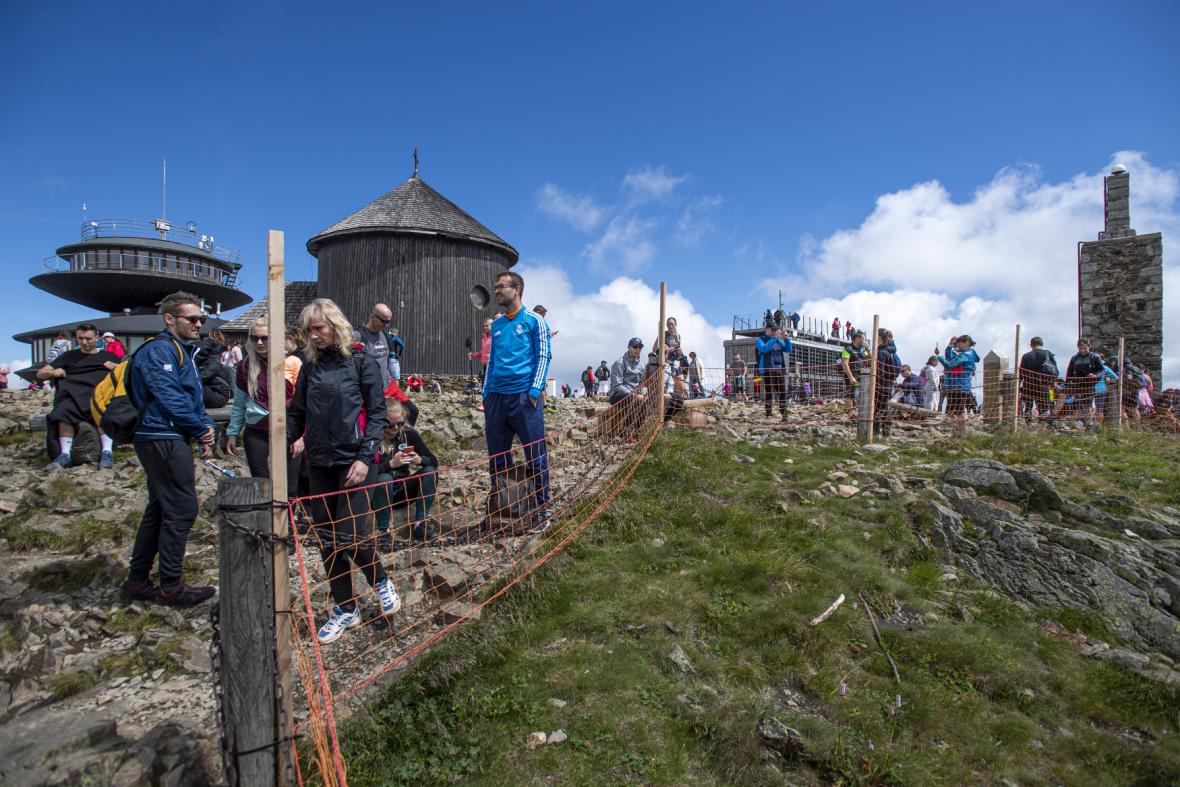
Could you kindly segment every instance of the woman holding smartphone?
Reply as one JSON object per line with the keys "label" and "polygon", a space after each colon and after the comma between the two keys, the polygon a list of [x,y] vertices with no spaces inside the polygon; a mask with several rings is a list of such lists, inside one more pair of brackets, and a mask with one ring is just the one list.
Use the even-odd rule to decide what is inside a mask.
{"label": "woman holding smartphone", "polygon": [[299,319],[308,340],[308,360],[300,371],[287,418],[287,438],[292,445],[303,436],[312,498],[306,504],[319,541],[334,606],[317,636],[321,643],[330,643],[361,621],[351,577],[354,566],[360,570],[377,595],[384,616],[398,612],[402,604],[365,531],[370,510],[367,487],[376,481],[378,448],[387,422],[382,376],[375,360],[353,346],[353,329],[336,304],[328,299],[317,299],[304,308]]}
{"label": "woman holding smartphone", "polygon": [[395,506],[414,501],[414,523],[411,529],[411,538],[418,540],[432,540],[439,535],[428,519],[436,495],[438,461],[417,431],[408,425],[406,414],[400,402],[387,398],[388,423],[380,449],[376,486],[372,492],[372,507],[376,517],[378,551],[384,553],[392,551],[392,537],[390,533],[391,512]]}

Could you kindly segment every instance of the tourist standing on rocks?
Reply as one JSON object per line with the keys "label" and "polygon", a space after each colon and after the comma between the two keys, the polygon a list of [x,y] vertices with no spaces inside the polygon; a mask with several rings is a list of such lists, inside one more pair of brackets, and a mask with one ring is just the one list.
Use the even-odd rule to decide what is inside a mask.
{"label": "tourist standing on rocks", "polygon": [[740,354],[735,354],[734,360],[732,386],[734,401],[747,402],[746,388],[746,378],[748,371],[748,365],[742,358]]}
{"label": "tourist standing on rocks", "polygon": [[863,369],[868,357],[868,351],[865,347],[865,335],[859,331],[853,334],[850,344],[846,345],[841,351],[840,371],[844,376],[847,384],[845,389],[846,415],[851,416],[855,409],[860,370]]}
{"label": "tourist standing on rocks", "polygon": [[307,509],[320,543],[320,549],[335,606],[316,636],[322,644],[335,641],[349,628],[361,622],[351,576],[353,567],[358,568],[377,594],[383,616],[398,612],[402,602],[368,538],[369,487],[377,480],[378,452],[388,419],[381,368],[374,355],[354,348],[352,327],[333,300],[319,298],[307,305],[300,314],[300,326],[309,338],[308,361],[301,369],[287,416],[287,443],[292,446],[303,437],[308,466],[310,494],[324,496],[307,501]]}
{"label": "tourist standing on rocks", "polygon": [[584,388],[586,398],[592,398],[595,391],[595,377],[593,367],[588,365],[585,370],[581,373],[580,381]]}
{"label": "tourist standing on rocks", "polygon": [[398,400],[386,399],[388,421],[380,447],[376,484],[371,493],[371,506],[375,515],[377,530],[377,550],[382,553],[390,553],[393,547],[390,525],[393,507],[413,501],[414,506],[414,521],[410,530],[411,540],[428,541],[438,537],[437,530],[428,518],[435,499],[437,481],[438,461],[418,432],[407,424],[404,410]]}
{"label": "tourist standing on rocks", "polygon": [[689,352],[689,373],[690,395],[693,399],[704,397],[704,372],[703,365],[695,352]]}
{"label": "tourist standing on rocks", "polygon": [[625,438],[626,442],[634,442],[636,438],[634,421],[639,409],[639,404],[645,400],[647,392],[644,382],[645,365],[641,358],[643,343],[637,336],[628,341],[628,350],[612,365],[611,384],[609,402],[612,406],[619,405],[615,422],[626,432]]}
{"label": "tourist standing on rocks", "polygon": [[608,395],[610,387],[610,369],[605,359],[600,362],[600,366],[595,371],[595,377],[597,384],[597,394]]}
{"label": "tourist standing on rocks", "polygon": [[758,360],[759,373],[763,380],[765,413],[766,418],[771,416],[774,401],[777,397],[782,422],[787,420],[787,401],[786,372],[789,362],[789,356],[793,348],[790,339],[784,338],[783,333],[774,325],[767,325],[764,329],[764,334],[755,341]]}
{"label": "tourist standing on rocks", "polygon": [[1020,397],[1022,415],[1026,421],[1031,421],[1034,416],[1044,421],[1053,418],[1053,410],[1049,394],[1058,377],[1059,371],[1054,353],[1044,349],[1042,337],[1034,336],[1030,341],[1030,351],[1021,356],[1020,365],[1021,390]]}
{"label": "tourist standing on rocks", "polygon": [[936,396],[938,390],[940,374],[938,368],[937,354],[929,357],[925,365],[920,372],[919,377],[923,385],[923,393],[925,406],[931,410],[937,409]]}
{"label": "tourist standing on rocks", "polygon": [[850,340],[853,332],[853,328],[852,324],[850,320],[846,320],[844,327],[844,334],[846,339]]}
{"label": "tourist standing on rocks", "polygon": [[383,303],[375,304],[366,321],[356,332],[356,339],[364,348],[364,352],[376,361],[381,372],[382,390],[388,385],[392,377],[390,336],[387,329],[392,321],[392,310]]}
{"label": "tourist standing on rocks", "polygon": [[108,331],[102,335],[103,343],[103,349],[115,355],[121,360],[126,356],[126,349],[113,332]]}
{"label": "tourist standing on rocks", "polygon": [[[211,457],[216,427],[205,411],[202,387],[194,355],[202,324],[207,320],[197,296],[181,291],[166,296],[161,305],[165,330],[134,353],[127,372],[131,378],[130,398],[141,416],[132,441],[147,481],[148,499],[133,547],[128,576],[121,589],[125,598],[176,606],[193,606],[213,597],[214,587],[185,586],[182,577],[188,535],[199,511],[191,442],[197,441],[202,459]],[[158,561],[159,588],[150,581],[152,565]]]}
{"label": "tourist standing on rocks", "polygon": [[902,367],[901,361],[897,354],[892,331],[879,327],[876,344],[877,371],[874,398],[874,418],[876,435],[888,436],[891,426],[891,421],[888,411],[888,405],[893,393],[894,383]]}
{"label": "tourist standing on rocks", "polygon": [[54,340],[46,358],[46,362],[50,363],[63,353],[70,350],[72,346],[68,335],[65,330],[60,330]]}
{"label": "tourist standing on rocks", "polygon": [[[676,317],[667,317],[662,339],[665,349],[665,360],[671,372],[684,356]],[[654,350],[658,354],[661,339],[657,338]]]}
{"label": "tourist standing on rocks", "polygon": [[9,368],[5,366],[0,366],[0,390],[6,390],[8,387],[8,375],[10,372]]}
{"label": "tourist standing on rocks", "polygon": [[1105,366],[1100,355],[1092,351],[1089,339],[1082,337],[1077,342],[1078,351],[1069,361],[1066,373],[1066,397],[1072,397],[1074,406],[1079,410],[1084,424],[1088,426],[1094,423],[1093,405],[1095,386],[1102,376]]}
{"label": "tourist standing on rocks", "polygon": [[973,349],[975,343],[969,334],[950,338],[943,354],[937,358],[945,370],[943,377],[943,393],[946,400],[946,415],[965,425],[969,413],[974,412],[976,405],[972,384],[975,369],[980,360],[977,352]]}
{"label": "tourist standing on rocks", "polygon": [[[490,359],[491,337],[491,331],[492,319],[485,320],[481,336],[480,350],[469,353],[469,358],[480,361],[479,378],[480,389],[482,390],[486,377],[487,366]],[[484,409],[482,399],[476,408],[480,410]]]}
{"label": "tourist standing on rocks", "polygon": [[[250,475],[257,478],[269,478],[269,385],[267,368],[270,349],[267,317],[260,317],[252,325],[249,331],[246,357],[235,370],[234,398],[227,432],[226,449],[229,454],[238,457],[237,442],[239,436],[243,436],[243,446]],[[296,356],[288,354],[284,360],[285,402],[290,403],[302,363]],[[288,490],[297,490],[300,465],[304,445],[301,438],[292,447],[287,460]],[[285,342],[285,347],[289,348],[293,342]]]}
{"label": "tourist standing on rocks", "polygon": [[522,308],[524,281],[517,273],[507,271],[497,275],[494,291],[497,303],[505,312],[493,320],[491,352],[483,398],[485,406],[485,428],[490,470],[494,476],[510,463],[513,438],[518,438],[524,448],[526,461],[537,488],[536,533],[548,529],[549,475],[541,394],[546,383],[551,354],[549,329],[543,318]]}
{"label": "tourist standing on rocks", "polygon": [[[79,425],[89,422],[95,425],[91,414],[90,403],[95,388],[119,362],[118,356],[97,347],[97,329],[93,324],[85,323],[76,327],[75,334],[79,347],[60,354],[35,373],[38,380],[54,380],[56,384],[53,408],[47,417],[47,427],[50,439],[56,434],[58,452],[46,469],[55,470],[72,467],[72,447]],[[109,469],[113,467],[113,439],[100,433],[102,448],[99,464],[100,468]]]}

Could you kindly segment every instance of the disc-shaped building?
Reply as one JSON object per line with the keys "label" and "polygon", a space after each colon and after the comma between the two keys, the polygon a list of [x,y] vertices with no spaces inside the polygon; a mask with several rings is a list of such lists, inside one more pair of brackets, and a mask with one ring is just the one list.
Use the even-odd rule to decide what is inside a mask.
{"label": "disc-shaped building", "polygon": [[473,365],[467,354],[479,348],[482,323],[498,313],[492,294],[496,275],[512,267],[520,256],[512,246],[423,181],[416,172],[408,181],[310,239],[306,249],[318,259],[318,296],[334,300],[354,325],[365,323],[375,303],[384,302],[393,310],[393,321],[407,345],[401,367],[403,376],[413,373],[461,375],[471,373]]}

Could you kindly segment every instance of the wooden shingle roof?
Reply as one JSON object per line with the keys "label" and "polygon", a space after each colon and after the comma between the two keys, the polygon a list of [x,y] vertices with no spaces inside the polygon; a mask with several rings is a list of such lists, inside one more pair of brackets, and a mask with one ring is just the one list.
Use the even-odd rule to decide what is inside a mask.
{"label": "wooden shingle roof", "polygon": [[373,232],[386,232],[412,234],[433,234],[493,247],[507,253],[514,263],[520,256],[512,246],[415,175],[395,189],[328,228],[307,242],[307,250],[314,256],[318,254],[319,247],[325,240],[342,235]]}
{"label": "wooden shingle roof", "polygon": [[[289,325],[297,325],[300,312],[309,303],[317,297],[317,281],[288,281],[285,286],[285,322]],[[267,314],[269,303],[268,297],[262,297],[241,314],[220,326],[223,333],[246,334],[255,320]]]}

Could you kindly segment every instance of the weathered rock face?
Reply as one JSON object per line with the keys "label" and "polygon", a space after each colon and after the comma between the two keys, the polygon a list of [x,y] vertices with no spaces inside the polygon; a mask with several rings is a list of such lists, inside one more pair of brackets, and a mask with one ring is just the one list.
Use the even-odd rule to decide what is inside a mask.
{"label": "weathered rock face", "polygon": [[[947,550],[966,573],[1014,597],[1039,606],[1091,608],[1103,614],[1112,630],[1138,649],[1160,652],[1180,660],[1180,552],[1175,539],[1180,538],[1180,522],[1161,514],[1150,513],[1121,519],[1094,508],[1063,499],[1050,481],[1036,471],[1012,469],[997,462],[971,460],[955,463],[943,476],[943,499],[929,502],[933,520],[931,538],[936,545]],[[1039,517],[1061,518],[1061,524],[1054,524]]]}

